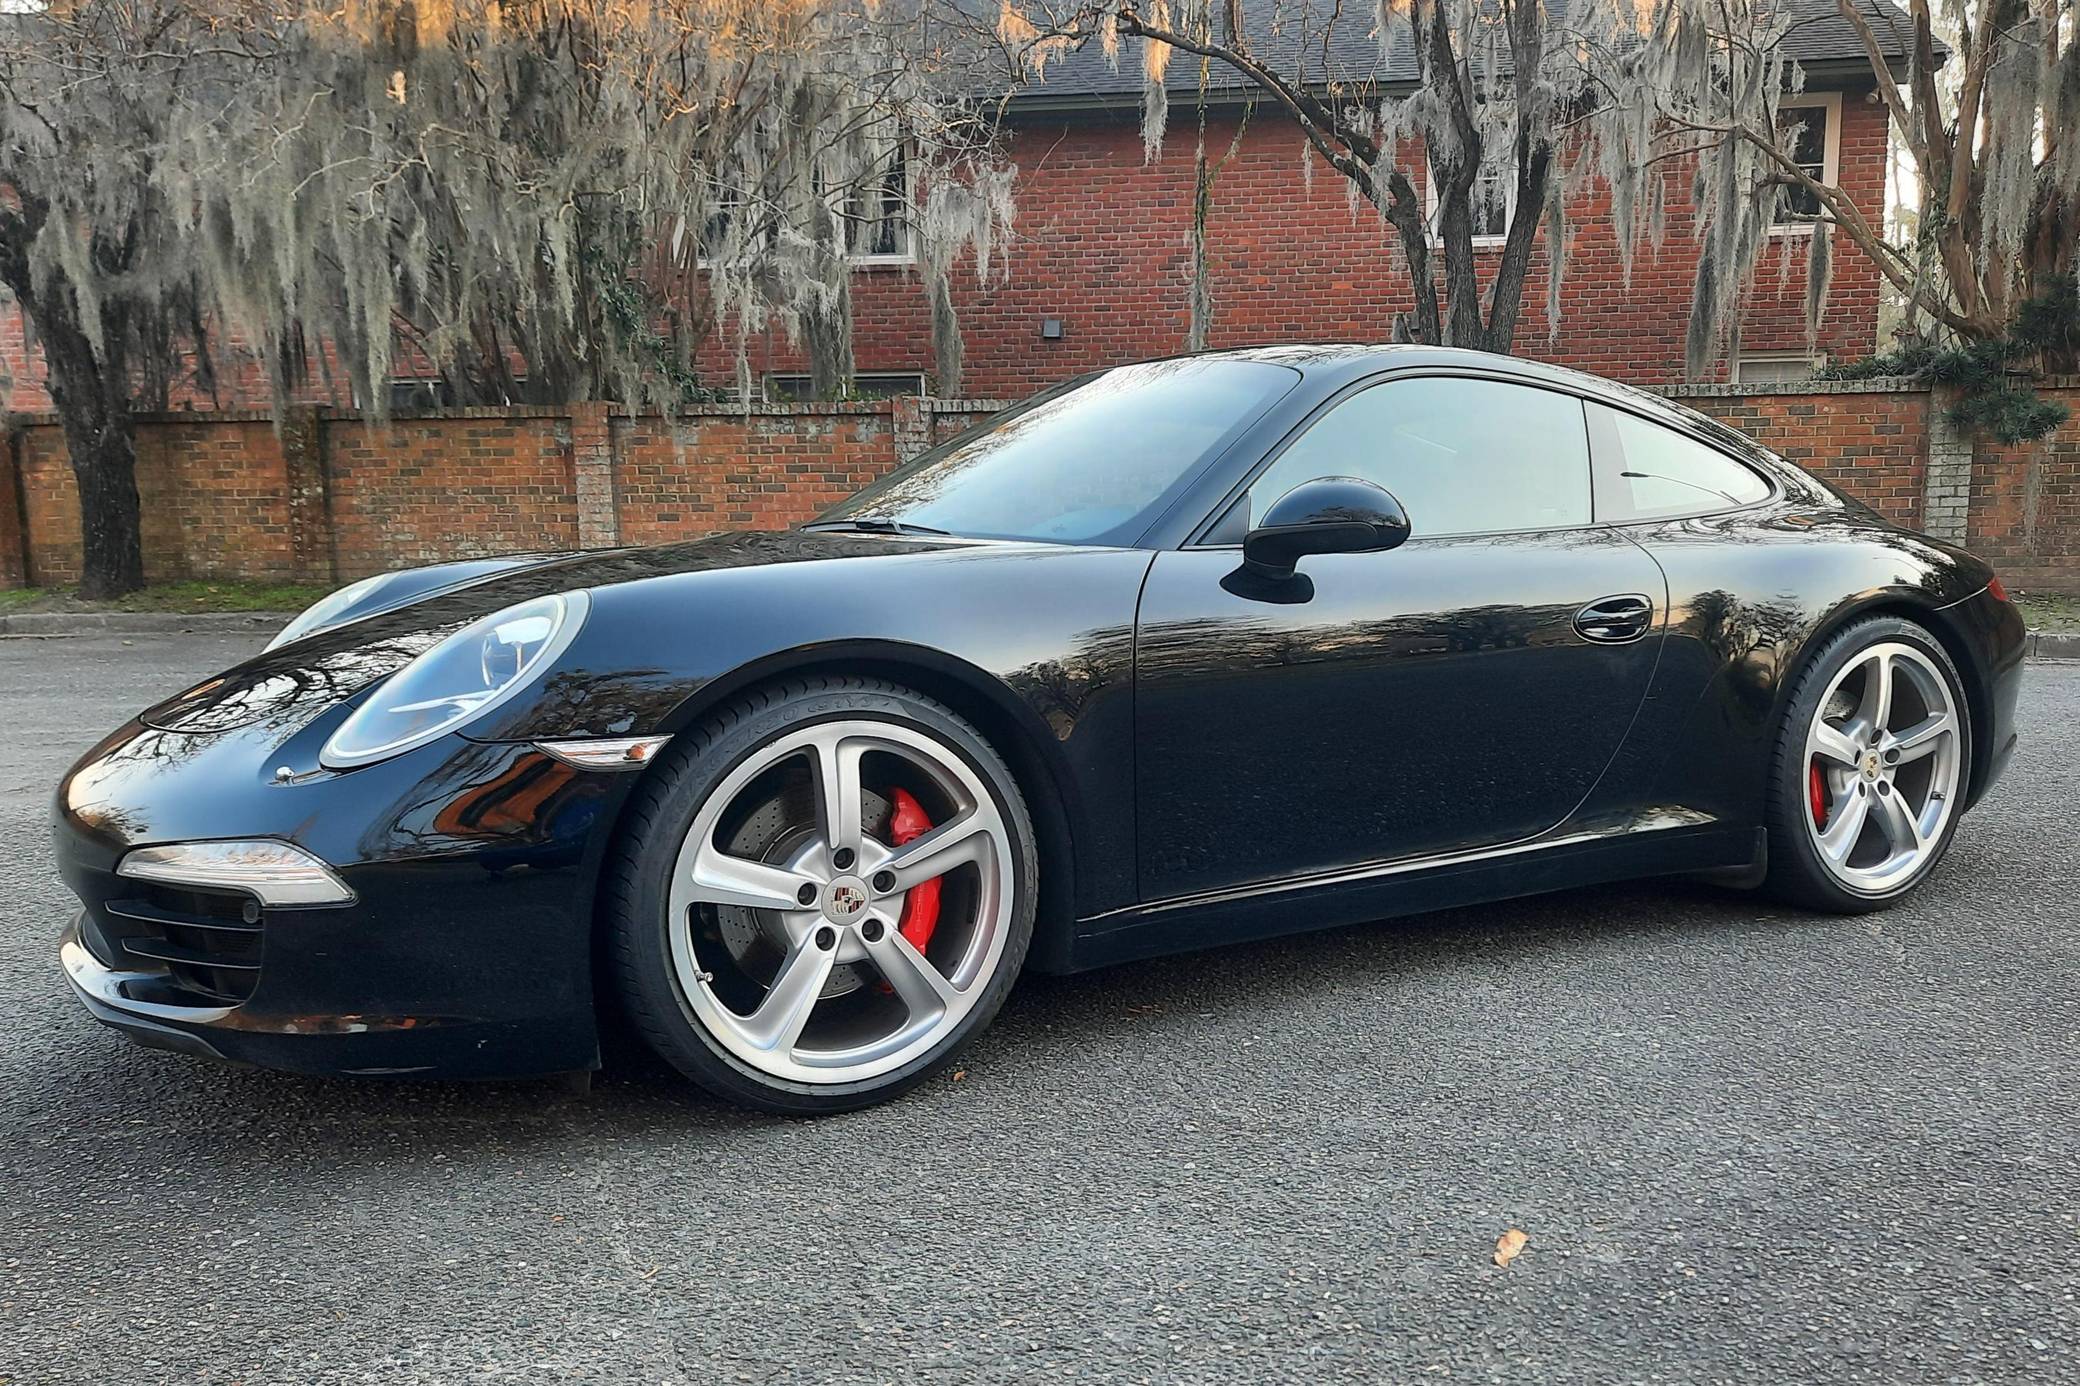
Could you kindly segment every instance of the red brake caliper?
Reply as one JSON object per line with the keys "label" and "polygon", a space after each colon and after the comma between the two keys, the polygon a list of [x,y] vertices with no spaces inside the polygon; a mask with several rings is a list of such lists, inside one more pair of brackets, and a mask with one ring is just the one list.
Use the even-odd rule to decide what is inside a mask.
{"label": "red brake caliper", "polygon": [[[907,891],[899,928],[903,936],[922,954],[933,936],[939,916],[941,881],[935,878],[917,884]],[[893,809],[889,826],[892,845],[900,847],[930,830],[933,825],[929,817],[915,798],[905,790],[896,787],[892,794]]]}
{"label": "red brake caliper", "polygon": [[1815,826],[1824,827],[1827,816],[1827,795],[1822,771],[1818,758],[1809,761],[1809,795],[1812,815]]}

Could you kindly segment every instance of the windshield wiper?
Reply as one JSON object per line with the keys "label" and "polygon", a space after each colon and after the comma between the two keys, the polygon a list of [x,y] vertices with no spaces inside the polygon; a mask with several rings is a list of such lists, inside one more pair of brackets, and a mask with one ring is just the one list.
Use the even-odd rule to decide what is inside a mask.
{"label": "windshield wiper", "polygon": [[951,537],[951,531],[899,520],[885,516],[867,515],[836,520],[815,522],[802,526],[806,531],[849,530],[865,532]]}

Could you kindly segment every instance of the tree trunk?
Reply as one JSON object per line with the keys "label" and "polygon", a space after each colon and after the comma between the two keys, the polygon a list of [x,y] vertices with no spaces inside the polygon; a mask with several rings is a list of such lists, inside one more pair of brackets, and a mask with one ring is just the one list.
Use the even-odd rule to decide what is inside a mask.
{"label": "tree trunk", "polygon": [[806,351],[812,397],[824,400],[843,398],[851,392],[855,373],[852,306],[850,290],[851,271],[844,230],[832,208],[819,199],[812,204],[810,232],[815,244],[818,275],[824,281],[826,300],[812,303],[802,317],[802,339]]}
{"label": "tree trunk", "polygon": [[[1502,354],[1511,353],[1531,256],[1545,214],[1551,158],[1551,146],[1543,142],[1534,144],[1520,134],[1517,155],[1518,180],[1515,204],[1509,221],[1505,243],[1494,277],[1483,349]],[[1549,246],[1549,260],[1557,265],[1565,247]]]}
{"label": "tree trunk", "polygon": [[1397,318],[1397,332],[1405,324],[1409,340],[1433,345],[1442,343],[1442,328],[1437,291],[1430,263],[1428,233],[1418,197],[1405,174],[1397,168],[1391,170],[1388,177],[1390,195],[1387,214],[1399,236],[1407,263],[1414,297],[1414,314]]}
{"label": "tree trunk", "polygon": [[1209,276],[1206,227],[1210,206],[1212,182],[1204,141],[1205,107],[1202,91],[1200,107],[1200,131],[1195,153],[1195,191],[1189,244],[1190,262],[1190,312],[1185,351],[1194,353],[1205,351],[1209,344],[1213,310]]}
{"label": "tree trunk", "polygon": [[949,281],[951,267],[927,254],[924,265],[926,290],[930,319],[930,333],[935,365],[933,390],[940,398],[959,398],[963,390],[964,340]]}
{"label": "tree trunk", "polygon": [[82,546],[80,596],[97,600],[124,595],[144,587],[139,498],[135,478],[135,438],[121,322],[103,313],[107,361],[97,356],[78,321],[70,289],[59,284],[23,304],[41,339],[48,369],[47,386],[62,425],[77,486]]}

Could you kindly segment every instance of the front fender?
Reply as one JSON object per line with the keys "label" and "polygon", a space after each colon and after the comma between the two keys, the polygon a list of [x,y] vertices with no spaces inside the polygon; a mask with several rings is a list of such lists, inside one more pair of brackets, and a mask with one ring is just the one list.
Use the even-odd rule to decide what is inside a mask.
{"label": "front fender", "polygon": [[546,678],[468,734],[474,738],[507,741],[676,734],[744,690],[794,672],[855,673],[911,683],[971,717],[1011,760],[1039,771],[1028,793],[1050,793],[1075,843],[1076,911],[1083,915],[1135,903],[1132,812],[1134,615],[1149,551],[984,544],[855,561],[801,562],[680,573],[594,588],[588,624]]}

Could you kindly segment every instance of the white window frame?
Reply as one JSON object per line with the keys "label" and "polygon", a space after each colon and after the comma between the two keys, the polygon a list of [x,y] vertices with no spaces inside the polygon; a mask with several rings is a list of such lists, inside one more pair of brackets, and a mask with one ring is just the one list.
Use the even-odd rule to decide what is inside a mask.
{"label": "white window frame", "polygon": [[[1502,247],[1507,242],[1507,227],[1514,221],[1517,193],[1517,183],[1513,170],[1505,170],[1503,208],[1504,232],[1500,234],[1475,234],[1470,240],[1476,250]],[[1439,213],[1439,199],[1433,171],[1426,154],[1424,195],[1425,223],[1429,243],[1434,247],[1442,244],[1438,221]]]}
{"label": "white window frame", "polygon": [[1751,365],[1762,365],[1790,363],[1802,366],[1808,375],[1822,367],[1823,359],[1820,354],[1796,350],[1743,352],[1735,355],[1731,363],[1731,384],[1754,383],[1775,384],[1788,382],[1776,380],[1757,381],[1744,379],[1745,368]]}
{"label": "white window frame", "polygon": [[[856,269],[899,268],[917,265],[916,186],[917,166],[913,147],[906,142],[903,147],[905,217],[904,228],[904,250],[892,254],[847,252],[847,264]],[[697,240],[693,268],[704,271],[712,266]],[[843,226],[842,208],[834,206],[832,210]]]}
{"label": "white window frame", "polygon": [[[1839,187],[1839,159],[1842,106],[1842,92],[1819,92],[1786,97],[1779,102],[1779,113],[1804,109],[1822,109],[1826,110],[1821,182],[1832,187]],[[1807,221],[1773,222],[1768,231],[1771,236],[1794,235],[1810,235],[1817,224]]]}
{"label": "white window frame", "polygon": [[913,148],[906,142],[902,147],[905,219],[903,225],[905,250],[894,253],[848,253],[848,262],[856,268],[897,267],[913,266],[917,263],[916,247],[917,227],[915,223],[916,203],[916,161]]}

